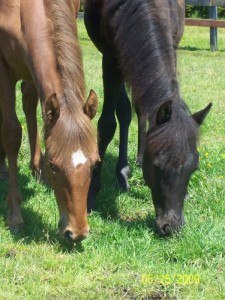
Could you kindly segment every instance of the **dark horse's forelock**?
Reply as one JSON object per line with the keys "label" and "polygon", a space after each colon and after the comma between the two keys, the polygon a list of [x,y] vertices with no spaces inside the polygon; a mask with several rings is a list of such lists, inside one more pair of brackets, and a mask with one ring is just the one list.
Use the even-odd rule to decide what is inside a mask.
{"label": "dark horse's forelock", "polygon": [[139,104],[145,111],[150,109],[150,105],[155,102],[159,103],[159,99],[162,99],[174,93],[171,89],[171,80],[176,80],[175,61],[171,29],[170,18],[166,16],[170,13],[167,1],[163,1],[161,12],[164,10],[165,18],[159,17],[159,10],[155,3],[157,2],[152,0],[150,5],[148,0],[141,0],[131,1],[116,0],[112,1],[107,1],[104,8],[105,12],[105,23],[109,22],[112,29],[115,34],[114,42],[121,67],[125,76],[132,87],[133,95],[135,101],[141,100]]}
{"label": "dark horse's forelock", "polygon": [[190,151],[189,147],[195,147],[198,138],[197,129],[197,123],[195,124],[190,116],[190,112],[189,111],[184,103],[177,105],[177,103],[172,103],[172,113],[170,121],[164,124],[160,125],[151,126],[147,134],[147,139],[146,141],[154,156],[155,155],[160,154],[163,158],[164,166],[169,168],[173,167],[177,168],[185,162],[187,158],[186,156]]}
{"label": "dark horse's forelock", "polygon": [[[48,149],[50,154],[59,157],[63,160],[63,159],[67,158],[67,154],[75,151],[80,147],[89,157],[93,150],[92,146],[95,142],[91,123],[83,112],[84,98],[85,90],[83,68],[82,56],[77,37],[76,38],[77,31],[75,23],[75,16],[73,13],[73,4],[71,0],[66,1],[62,0],[48,0],[47,3],[49,18],[50,31],[52,32],[52,42],[56,52],[57,68],[61,76],[63,91],[64,89],[63,101],[65,101],[66,107],[56,124],[51,131],[51,139],[58,141],[54,145],[53,141]],[[71,149],[70,146],[74,146],[75,141],[77,143],[76,147],[77,149]],[[60,138],[67,136],[63,140]]]}

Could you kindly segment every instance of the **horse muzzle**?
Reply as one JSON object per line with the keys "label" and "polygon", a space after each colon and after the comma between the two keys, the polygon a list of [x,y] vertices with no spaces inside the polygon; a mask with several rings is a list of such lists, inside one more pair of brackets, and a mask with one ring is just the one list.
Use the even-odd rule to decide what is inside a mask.
{"label": "horse muzzle", "polygon": [[156,230],[159,235],[163,237],[168,237],[172,235],[174,233],[179,232],[182,227],[184,224],[185,223],[184,220],[183,214],[179,217],[175,216],[174,212],[166,215],[163,215],[157,216],[156,221]]}
{"label": "horse muzzle", "polygon": [[89,227],[82,230],[73,230],[69,228],[66,228],[63,233],[63,235],[66,241],[71,244],[76,243],[78,243],[87,238],[89,234]]}

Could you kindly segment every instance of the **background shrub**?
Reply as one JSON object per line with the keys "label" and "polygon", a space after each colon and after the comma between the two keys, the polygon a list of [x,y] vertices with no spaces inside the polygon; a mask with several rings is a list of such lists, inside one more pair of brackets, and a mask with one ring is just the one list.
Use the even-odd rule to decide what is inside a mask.
{"label": "background shrub", "polygon": [[[186,5],[186,18],[209,18],[209,7],[207,6],[200,6]],[[218,7],[218,17],[221,18],[225,18],[225,7]]]}

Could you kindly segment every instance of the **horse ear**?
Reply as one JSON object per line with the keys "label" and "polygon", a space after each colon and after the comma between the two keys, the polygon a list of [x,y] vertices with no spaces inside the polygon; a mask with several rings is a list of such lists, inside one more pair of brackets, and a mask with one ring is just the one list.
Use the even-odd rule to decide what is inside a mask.
{"label": "horse ear", "polygon": [[212,103],[210,103],[207,107],[202,110],[197,112],[192,115],[192,117],[196,122],[199,125],[201,125],[203,122],[205,118],[209,112],[212,106]]}
{"label": "horse ear", "polygon": [[169,101],[168,101],[162,104],[157,113],[157,117],[156,119],[157,125],[161,125],[170,121],[172,113],[172,100],[171,100]]}
{"label": "horse ear", "polygon": [[49,126],[50,125],[53,127],[57,121],[60,115],[60,107],[59,102],[55,93],[53,93],[47,100],[45,104],[45,118]]}
{"label": "horse ear", "polygon": [[98,103],[98,98],[94,90],[90,90],[90,92],[87,100],[83,108],[85,114],[92,120],[95,116],[97,111]]}

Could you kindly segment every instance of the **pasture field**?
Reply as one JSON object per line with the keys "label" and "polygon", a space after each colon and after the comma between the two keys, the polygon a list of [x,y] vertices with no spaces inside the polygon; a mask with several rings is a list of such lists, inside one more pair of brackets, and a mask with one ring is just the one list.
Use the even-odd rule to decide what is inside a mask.
{"label": "pasture field", "polygon": [[[135,165],[137,145],[137,128],[135,114],[132,120],[129,139],[129,160],[132,172],[130,180],[130,189],[128,193],[121,193],[116,186],[114,173],[118,150],[118,131],[108,149],[102,173],[102,189],[98,197],[97,211],[89,216],[91,231],[90,237],[81,244],[74,247],[67,246],[57,234],[58,213],[53,193],[49,188],[36,182],[29,171],[29,148],[27,130],[21,104],[21,94],[18,84],[17,93],[17,109],[19,118],[23,128],[23,141],[19,156],[19,177],[23,199],[22,212],[25,222],[24,230],[19,236],[13,236],[5,226],[6,208],[7,180],[0,183],[0,299],[39,299],[114,299],[155,299],[184,299],[225,300],[225,294],[225,30],[219,30],[219,51],[214,53],[209,52],[209,29],[186,27],[178,53],[179,60],[178,64],[181,93],[192,112],[202,108],[212,101],[213,107],[201,130],[201,140],[199,144],[200,160],[200,170],[193,175],[189,187],[190,199],[185,202],[185,212],[186,224],[181,232],[171,238],[161,239],[153,231],[154,210],[149,191],[144,184],[141,170]],[[101,110],[103,96],[101,66],[101,57],[89,39],[84,28],[83,21],[79,20],[79,34],[84,56],[84,62],[87,90],[94,88],[99,96],[99,113],[94,122],[95,126]],[[41,129],[41,115],[39,110],[39,120]]]}

